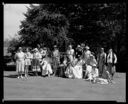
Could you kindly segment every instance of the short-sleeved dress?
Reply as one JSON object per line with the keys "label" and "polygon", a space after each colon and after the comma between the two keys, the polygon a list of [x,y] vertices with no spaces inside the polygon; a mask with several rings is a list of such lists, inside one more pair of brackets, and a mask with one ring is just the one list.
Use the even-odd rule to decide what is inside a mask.
{"label": "short-sleeved dress", "polygon": [[19,52],[15,54],[16,62],[16,71],[19,72],[24,72],[24,62],[25,54],[23,52]]}
{"label": "short-sleeved dress", "polygon": [[25,65],[31,65],[31,60],[32,56],[30,52],[26,52],[28,53],[25,53]]}

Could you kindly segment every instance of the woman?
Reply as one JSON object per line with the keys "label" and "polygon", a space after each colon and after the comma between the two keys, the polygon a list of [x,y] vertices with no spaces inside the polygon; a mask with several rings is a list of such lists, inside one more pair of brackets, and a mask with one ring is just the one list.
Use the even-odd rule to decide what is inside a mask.
{"label": "woman", "polygon": [[104,48],[102,48],[101,47],[100,52],[97,57],[98,66],[99,72],[99,76],[101,77],[103,73],[104,67],[106,63],[106,53],[104,52]]}
{"label": "woman", "polygon": [[43,58],[41,62],[42,70],[42,76],[48,75],[50,78],[50,76],[53,72],[51,66],[49,58]]}
{"label": "woman", "polygon": [[31,64],[32,55],[31,54],[28,47],[27,49],[26,47],[25,60],[25,77],[28,77],[28,73],[29,67]]}
{"label": "woman", "polygon": [[42,50],[42,48],[40,49],[40,53],[43,59],[44,58],[47,56],[47,48],[45,46]]}
{"label": "woman", "polygon": [[67,52],[67,55],[70,63],[71,62],[73,61],[74,53],[74,49],[72,49],[72,45],[69,45]]}
{"label": "woman", "polygon": [[18,73],[18,78],[23,78],[24,70],[24,63],[25,55],[22,51],[22,49],[23,48],[19,47],[18,51],[15,55],[16,63],[16,70]]}
{"label": "woman", "polygon": [[66,70],[65,75],[69,78],[75,78],[82,79],[83,76],[82,71],[83,60],[79,57],[77,60],[74,56],[72,63],[70,63]]}
{"label": "woman", "polygon": [[40,53],[39,53],[37,48],[34,49],[34,50],[32,62],[32,69],[35,73],[36,76],[38,76],[38,72],[40,71],[40,61],[41,57]]}
{"label": "woman", "polygon": [[52,53],[53,64],[54,76],[56,76],[56,74],[60,61],[60,53],[56,45],[54,45],[54,49]]}
{"label": "woman", "polygon": [[99,76],[99,73],[97,67],[97,62],[94,56],[92,55],[90,55],[90,59],[88,64],[87,65],[86,74],[88,78],[88,79],[85,80],[90,80],[90,81],[94,79]]}

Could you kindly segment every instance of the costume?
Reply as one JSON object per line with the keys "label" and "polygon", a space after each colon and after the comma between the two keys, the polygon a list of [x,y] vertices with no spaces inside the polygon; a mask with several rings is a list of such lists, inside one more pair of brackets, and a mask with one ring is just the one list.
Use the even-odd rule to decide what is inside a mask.
{"label": "costume", "polygon": [[56,75],[56,72],[58,68],[60,61],[60,54],[58,49],[57,49],[53,51],[53,55],[52,59],[53,61],[53,65],[54,75]]}
{"label": "costume", "polygon": [[104,53],[100,53],[97,58],[98,66],[99,71],[99,75],[102,76],[104,68],[104,66],[106,62],[106,53],[102,52]]}
{"label": "costume", "polygon": [[73,61],[74,49],[70,49],[68,50],[67,51],[67,55],[70,62],[72,62]]}
{"label": "costume", "polygon": [[82,79],[83,75],[82,71],[84,70],[82,70],[83,60],[79,60],[79,61],[75,59],[74,59],[72,63],[70,64],[69,65],[66,70],[65,75],[69,78],[75,78]]}
{"label": "costume", "polygon": [[38,72],[40,71],[40,62],[41,56],[39,52],[35,52],[33,53],[32,66],[32,70]]}
{"label": "costume", "polygon": [[53,73],[51,66],[51,65],[47,59],[45,58],[44,58],[41,63],[42,69],[42,75],[49,75]]}

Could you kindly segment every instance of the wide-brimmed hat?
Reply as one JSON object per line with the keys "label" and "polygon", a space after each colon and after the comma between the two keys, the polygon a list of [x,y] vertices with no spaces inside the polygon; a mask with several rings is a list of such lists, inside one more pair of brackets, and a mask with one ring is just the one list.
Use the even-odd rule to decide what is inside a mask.
{"label": "wide-brimmed hat", "polygon": [[90,49],[89,46],[87,46],[84,48],[89,50]]}
{"label": "wide-brimmed hat", "polygon": [[47,48],[45,47],[42,49],[47,50]]}
{"label": "wide-brimmed hat", "polygon": [[57,45],[54,45],[54,48],[57,48]]}
{"label": "wide-brimmed hat", "polygon": [[68,47],[72,47],[71,43]]}
{"label": "wide-brimmed hat", "polygon": [[80,48],[82,46],[78,45],[77,44],[77,48]]}
{"label": "wide-brimmed hat", "polygon": [[19,47],[18,50],[22,50],[22,47]]}
{"label": "wide-brimmed hat", "polygon": [[37,52],[39,50],[36,48],[32,51]]}

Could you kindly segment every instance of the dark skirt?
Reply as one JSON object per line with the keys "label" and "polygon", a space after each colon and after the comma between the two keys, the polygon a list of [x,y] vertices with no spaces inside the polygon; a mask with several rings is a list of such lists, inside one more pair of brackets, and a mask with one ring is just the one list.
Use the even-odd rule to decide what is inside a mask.
{"label": "dark skirt", "polygon": [[33,59],[32,62],[32,66],[40,66],[40,61],[37,59]]}

